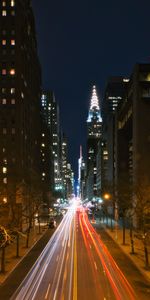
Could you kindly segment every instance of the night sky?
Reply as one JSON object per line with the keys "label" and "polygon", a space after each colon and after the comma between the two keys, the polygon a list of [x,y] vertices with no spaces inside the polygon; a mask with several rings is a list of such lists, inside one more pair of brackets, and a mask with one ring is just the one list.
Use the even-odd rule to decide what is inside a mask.
{"label": "night sky", "polygon": [[150,0],[128,0],[124,1],[118,0],[53,0],[33,0],[33,7],[36,20],[36,27],[38,43],[39,56],[42,68],[43,88],[49,89],[53,90],[60,107],[61,123],[69,143],[69,156],[75,172],[77,172],[77,160],[79,156],[79,145],[83,144],[85,154],[86,132],[86,121],[87,117],[92,85],[96,84],[100,101],[101,101],[105,86],[108,77],[120,75],[128,76],[132,71],[134,64],[138,62],[150,62]]}

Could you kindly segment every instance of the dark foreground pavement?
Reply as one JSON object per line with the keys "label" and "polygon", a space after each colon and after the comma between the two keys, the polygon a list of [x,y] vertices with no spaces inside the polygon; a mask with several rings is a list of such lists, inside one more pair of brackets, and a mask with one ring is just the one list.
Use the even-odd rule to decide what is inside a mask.
{"label": "dark foreground pavement", "polygon": [[117,244],[109,235],[104,229],[101,225],[96,225],[94,226],[99,234],[100,234],[101,238],[107,247],[110,253],[128,280],[135,290],[139,300],[146,300],[150,299],[150,282],[147,280],[145,278],[138,268],[137,268],[127,255],[125,254]]}
{"label": "dark foreground pavement", "polygon": [[35,262],[44,248],[48,242],[54,231],[53,229],[48,229],[42,237],[34,246],[29,252],[17,266],[13,271],[3,283],[0,287],[0,299],[3,300],[9,300],[18,287],[21,283]]}

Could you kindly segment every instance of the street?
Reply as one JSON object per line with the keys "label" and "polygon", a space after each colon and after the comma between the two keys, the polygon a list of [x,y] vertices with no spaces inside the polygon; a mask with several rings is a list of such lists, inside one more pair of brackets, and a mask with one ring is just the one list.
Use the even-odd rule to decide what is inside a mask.
{"label": "street", "polygon": [[135,294],[132,288],[117,265],[97,233],[90,223],[84,208],[76,208],[74,207],[69,209],[67,213],[38,259],[20,286],[10,300],[27,300],[34,299],[65,300],[95,299],[93,300],[102,299],[122,299],[126,300],[134,299],[138,299]]}

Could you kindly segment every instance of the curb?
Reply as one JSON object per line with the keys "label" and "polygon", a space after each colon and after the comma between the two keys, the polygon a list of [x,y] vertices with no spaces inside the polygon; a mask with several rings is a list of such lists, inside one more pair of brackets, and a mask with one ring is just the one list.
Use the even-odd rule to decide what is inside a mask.
{"label": "curb", "polygon": [[150,278],[149,277],[139,266],[132,257],[131,255],[130,257],[130,254],[126,252],[122,246],[118,243],[117,242],[112,236],[109,232],[110,231],[103,226],[103,228],[107,234],[108,234],[111,239],[112,237],[112,239],[119,247],[123,252],[134,264],[140,272],[142,274],[146,280],[150,282]]}
{"label": "curb", "polygon": [[26,254],[22,256],[16,264],[10,271],[10,273],[8,270],[8,274],[5,278],[0,284],[0,288],[2,286],[9,277],[11,274],[17,267],[22,261],[29,253],[36,244],[36,243],[40,241],[40,240],[46,233],[48,229],[47,228],[43,234],[42,234],[40,238],[33,243],[31,247],[29,247],[26,253],[24,253]]}

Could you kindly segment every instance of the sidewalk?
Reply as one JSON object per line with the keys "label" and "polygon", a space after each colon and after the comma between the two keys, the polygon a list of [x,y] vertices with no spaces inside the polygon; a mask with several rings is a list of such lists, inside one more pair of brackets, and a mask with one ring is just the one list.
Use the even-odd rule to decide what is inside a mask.
{"label": "sidewalk", "polygon": [[[18,259],[16,256],[16,240],[8,246],[5,249],[5,273],[1,273],[0,271],[0,285],[3,283],[10,274],[16,267],[20,262],[27,254],[41,237],[42,237],[47,229],[47,225],[41,226],[41,232],[39,235],[39,229],[37,225],[35,225],[31,230],[30,236],[29,239],[29,248],[26,248],[26,236],[25,234],[21,236],[20,237],[19,257]],[[0,258],[1,260],[2,251],[0,251]]]}
{"label": "sidewalk", "polygon": [[[146,270],[145,265],[145,260],[143,243],[142,241],[134,237],[135,232],[133,231],[134,242],[134,246],[135,254],[131,254],[131,250],[130,233],[129,229],[126,229],[126,243],[124,246],[122,243],[123,240],[122,235],[122,229],[120,229],[118,225],[114,222],[113,223],[113,231],[110,227],[110,219],[108,224],[109,226],[109,227],[105,224],[107,223],[101,223],[105,230],[109,235],[118,245],[122,250],[132,261],[143,275],[146,279],[150,281],[150,269],[148,270]],[[148,250],[149,256],[149,260],[150,258],[150,244]]]}

